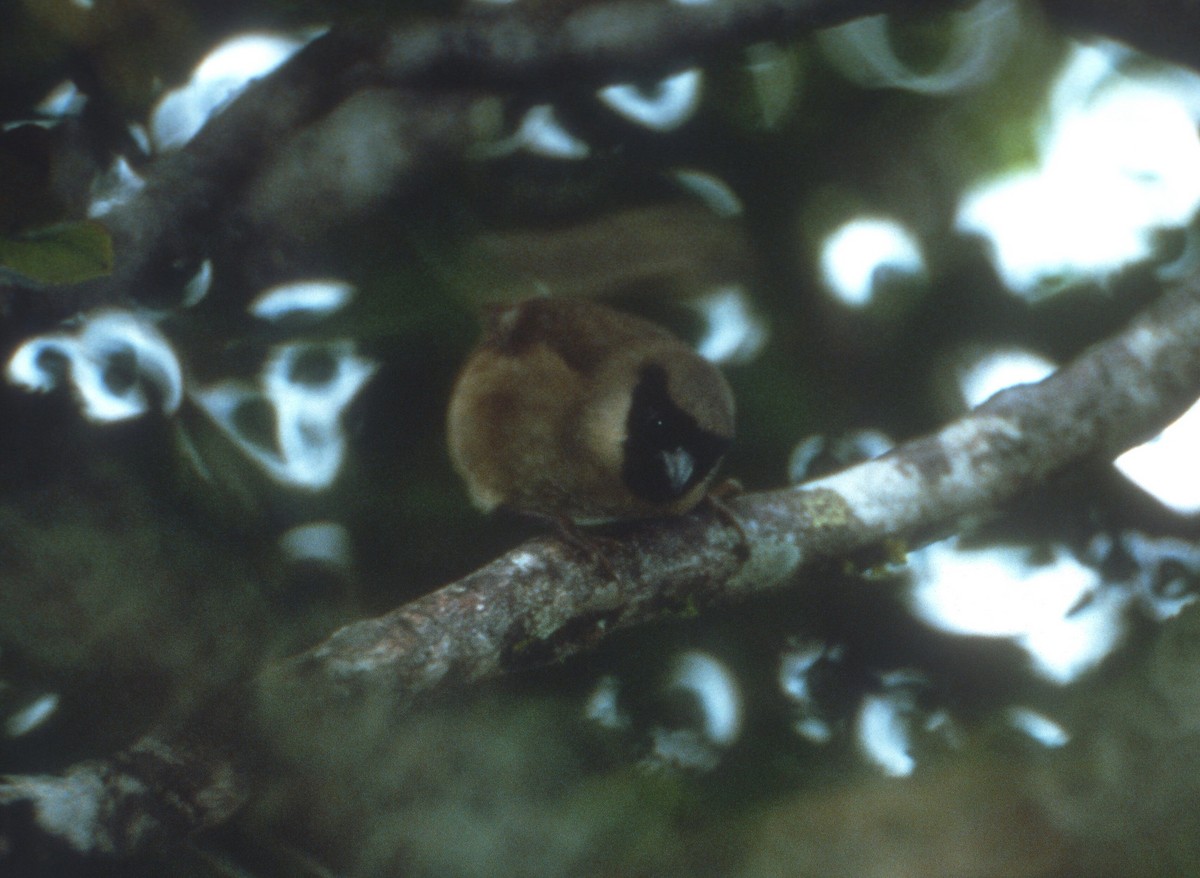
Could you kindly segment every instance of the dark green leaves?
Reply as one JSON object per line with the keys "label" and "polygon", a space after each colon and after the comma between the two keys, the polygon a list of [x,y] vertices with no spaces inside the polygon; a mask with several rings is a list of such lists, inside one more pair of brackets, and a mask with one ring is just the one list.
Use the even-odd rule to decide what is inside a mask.
{"label": "dark green leaves", "polygon": [[111,273],[113,260],[112,243],[108,230],[99,222],[87,220],[52,225],[22,232],[12,237],[0,238],[0,268],[12,270],[36,281],[55,284],[79,282]]}

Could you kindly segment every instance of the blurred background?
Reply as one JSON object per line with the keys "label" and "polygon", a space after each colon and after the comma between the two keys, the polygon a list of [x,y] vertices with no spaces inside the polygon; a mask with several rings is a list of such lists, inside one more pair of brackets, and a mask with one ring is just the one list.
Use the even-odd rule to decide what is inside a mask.
{"label": "blurred background", "polygon": [[[535,295],[590,296],[662,322],[722,366],[738,397],[738,438],[722,469],[750,490],[780,487],[865,459],[962,414],[1005,386],[1041,379],[1195,272],[1200,176],[1200,76],[1107,39],[1059,28],[1032,2],[977,0],[940,14],[864,19],[799,40],[733,48],[716,63],[598,89],[560,81],[529,94],[363,89],[278,148],[174,280],[51,326],[30,324],[13,305],[0,315],[6,381],[0,389],[0,772],[37,775],[114,753],[161,724],[185,724],[266,664],[315,644],[341,624],[388,610],[477,569],[544,526],[474,511],[444,452],[444,404],[487,304]],[[836,565],[807,571],[788,591],[725,611],[624,632],[567,664],[440,697],[403,717],[355,703],[316,717],[279,702],[261,711],[267,761],[239,818],[176,849],[124,861],[70,860],[81,874],[527,876],[1167,876],[1200,870],[1195,804],[1200,796],[1199,471],[1191,413],[1140,448],[1065,471],[1030,495],[865,573]],[[505,16],[508,4],[34,0],[0,6],[0,282],[20,296],[106,274],[114,259],[104,220],[140,188],[147,168],[183,146],[246,86],[339,22],[367,15],[392,27],[425,15]]]}

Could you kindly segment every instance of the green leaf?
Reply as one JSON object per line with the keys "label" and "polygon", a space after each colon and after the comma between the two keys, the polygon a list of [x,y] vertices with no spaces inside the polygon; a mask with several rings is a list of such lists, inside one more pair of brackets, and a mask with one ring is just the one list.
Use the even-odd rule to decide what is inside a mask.
{"label": "green leaf", "polygon": [[47,283],[74,283],[109,274],[112,270],[113,258],[111,235],[101,223],[91,220],[57,224],[23,232],[12,238],[0,238],[0,266],[22,274],[36,281]]}

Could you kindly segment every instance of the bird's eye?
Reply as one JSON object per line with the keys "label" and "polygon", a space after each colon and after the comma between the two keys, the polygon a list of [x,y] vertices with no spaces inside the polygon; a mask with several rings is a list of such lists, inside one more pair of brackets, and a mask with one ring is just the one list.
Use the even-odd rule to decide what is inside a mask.
{"label": "bird's eye", "polygon": [[628,419],[624,451],[623,478],[627,486],[636,496],[653,503],[666,503],[681,497],[710,473],[728,448],[730,440],[701,429],[693,417],[676,405],[669,395],[666,371],[662,366],[651,364],[643,368],[634,391]]}

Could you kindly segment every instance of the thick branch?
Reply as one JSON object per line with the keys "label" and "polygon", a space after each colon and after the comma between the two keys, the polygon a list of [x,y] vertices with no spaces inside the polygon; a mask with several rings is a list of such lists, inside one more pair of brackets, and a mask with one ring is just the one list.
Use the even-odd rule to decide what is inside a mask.
{"label": "thick branch", "polygon": [[1112,454],[1144,440],[1182,412],[1200,396],[1200,284],[1161,299],[1121,334],[1095,346],[1043,382],[1009,389],[935,434],[908,442],[885,456],[795,488],[742,496],[728,504],[744,528],[747,545],[726,519],[712,510],[677,519],[631,526],[606,556],[611,572],[551,537],[533,540],[469,576],[383,616],[346,626],[320,645],[263,677],[268,687],[294,687],[323,702],[362,692],[403,705],[434,688],[480,680],[519,668],[546,663],[589,648],[613,631],[687,611],[735,602],[789,582],[804,564],[869,548],[888,538],[909,540],[971,512],[986,511],[1077,461]]}
{"label": "thick branch", "polygon": [[[538,13],[528,16],[518,11],[400,30],[391,35],[378,72],[390,84],[430,83],[442,86],[470,86],[504,91],[543,92],[557,88],[564,82],[574,85],[601,84],[615,77],[627,79],[646,73],[662,72],[679,63],[697,63],[717,53],[763,41],[778,41],[870,14],[900,10],[912,4],[869,0],[735,0],[698,4],[663,3],[658,0],[617,0],[587,5],[557,20]],[[935,12],[937,3],[924,8]]]}
{"label": "thick branch", "polygon": [[[681,61],[697,62],[757,40],[793,38],[810,30],[897,6],[884,0],[737,0],[701,6],[644,0],[616,0],[593,5],[560,18],[527,14],[515,9],[385,27],[354,25],[335,28],[306,47],[274,73],[255,82],[182,149],[155,159],[145,171],[146,186],[132,199],[103,216],[114,236],[115,265],[111,275],[81,284],[24,291],[0,286],[0,308],[28,320],[32,328],[99,305],[145,301],[176,293],[182,283],[181,268],[194,270],[254,176],[297,134],[362,89],[375,86],[421,86],[430,103],[464,86],[526,100],[570,82],[576,85],[669,70]],[[424,143],[425,161],[413,163],[427,172],[431,162],[444,166],[459,160],[468,143]]]}

